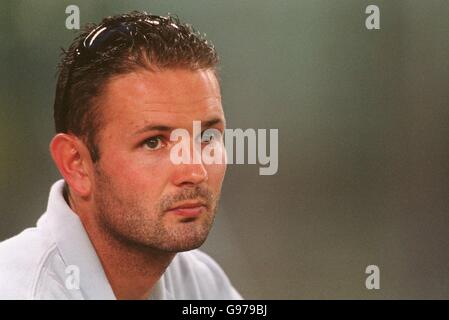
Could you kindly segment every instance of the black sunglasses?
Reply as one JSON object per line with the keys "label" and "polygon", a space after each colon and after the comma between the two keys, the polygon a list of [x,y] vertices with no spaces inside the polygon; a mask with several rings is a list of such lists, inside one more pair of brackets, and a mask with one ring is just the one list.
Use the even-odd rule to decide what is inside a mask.
{"label": "black sunglasses", "polygon": [[63,96],[63,104],[66,101],[67,97],[66,97],[72,76],[72,71],[75,65],[82,65],[94,58],[120,49],[127,48],[132,46],[137,36],[140,36],[146,40],[145,34],[139,32],[139,27],[156,27],[163,24],[171,24],[172,27],[177,28],[179,27],[167,17],[151,15],[149,15],[145,18],[142,18],[137,20],[117,22],[113,24],[103,24],[98,26],[89,33],[81,43],[79,47],[75,51],[75,57],[69,69]]}
{"label": "black sunglasses", "polygon": [[[80,47],[75,50],[77,56],[75,59],[84,55],[91,55],[105,52],[115,46],[122,47],[132,45],[133,39],[139,35],[146,39],[145,34],[138,34],[139,27],[157,26],[170,20],[166,17],[156,16],[148,16],[148,18],[130,21],[123,21],[108,25],[100,25],[91,31],[82,42]],[[120,39],[120,42],[116,41]],[[177,26],[172,23],[172,25]]]}

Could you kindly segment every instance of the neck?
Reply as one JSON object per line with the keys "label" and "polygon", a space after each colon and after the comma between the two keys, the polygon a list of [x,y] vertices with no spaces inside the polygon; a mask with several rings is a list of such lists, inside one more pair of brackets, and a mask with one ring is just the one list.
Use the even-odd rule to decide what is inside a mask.
{"label": "neck", "polygon": [[71,198],[69,202],[73,211],[77,213],[92,243],[101,262],[106,275],[114,293],[117,299],[148,299],[156,283],[163,274],[176,254],[164,252],[126,241],[115,236],[109,231],[102,227],[95,220],[90,212],[78,206],[74,206],[74,202]]}

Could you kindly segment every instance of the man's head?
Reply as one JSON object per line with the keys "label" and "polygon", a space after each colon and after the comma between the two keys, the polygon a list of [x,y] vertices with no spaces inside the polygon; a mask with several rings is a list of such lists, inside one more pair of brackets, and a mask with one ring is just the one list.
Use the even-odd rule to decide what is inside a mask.
{"label": "man's head", "polygon": [[[170,150],[176,142],[170,141],[170,131],[179,128],[187,129],[192,136],[192,122],[200,119],[204,130],[210,127],[223,131],[225,123],[216,71],[218,57],[213,47],[190,28],[172,17],[161,17],[135,12],[104,19],[99,26],[90,26],[76,39],[64,56],[60,68],[55,100],[54,113],[57,134],[52,141],[50,148],[54,160],[69,186],[71,202],[80,217],[123,242],[170,252],[189,250],[202,244],[210,229],[217,206],[226,164],[175,164],[170,161]],[[221,139],[212,143],[223,144]],[[186,209],[191,206],[200,207],[195,209]],[[180,206],[185,209],[171,210]]]}

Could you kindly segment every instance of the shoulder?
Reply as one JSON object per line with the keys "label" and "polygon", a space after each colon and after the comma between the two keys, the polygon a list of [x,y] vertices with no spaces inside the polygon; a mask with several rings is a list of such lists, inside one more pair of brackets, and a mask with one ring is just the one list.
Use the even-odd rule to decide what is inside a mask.
{"label": "shoulder", "polygon": [[0,243],[0,299],[33,299],[33,292],[48,258],[53,255],[56,249],[55,245],[37,228],[29,228],[17,235]]}
{"label": "shoulder", "polygon": [[199,250],[190,251],[178,253],[170,265],[165,275],[169,288],[169,290],[175,299],[243,299],[233,286],[225,273],[215,260],[205,253]]}

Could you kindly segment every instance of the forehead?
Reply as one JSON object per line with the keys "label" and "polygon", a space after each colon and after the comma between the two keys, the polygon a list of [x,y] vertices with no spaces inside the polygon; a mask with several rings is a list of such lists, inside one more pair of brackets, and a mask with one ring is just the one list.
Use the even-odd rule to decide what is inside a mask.
{"label": "forehead", "polygon": [[220,89],[216,76],[212,70],[201,70],[193,71],[181,69],[154,71],[141,70],[112,78],[105,87],[100,102],[104,126],[126,127],[127,129],[138,128],[149,123],[156,123],[176,127],[191,126],[191,120],[207,120],[213,117],[224,118],[221,103]]}

